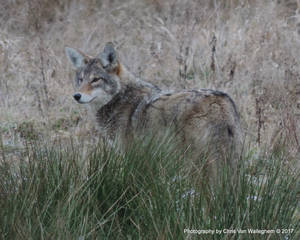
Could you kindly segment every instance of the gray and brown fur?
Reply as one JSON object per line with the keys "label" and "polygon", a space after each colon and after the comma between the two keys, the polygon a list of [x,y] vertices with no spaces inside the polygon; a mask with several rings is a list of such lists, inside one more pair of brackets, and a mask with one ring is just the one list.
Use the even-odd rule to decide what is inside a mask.
{"label": "gray and brown fur", "polygon": [[[151,133],[155,135],[171,128],[175,131],[178,140],[183,148],[189,148],[193,159],[197,161],[203,152],[209,153],[211,157],[211,168],[218,168],[220,163],[228,163],[231,167],[236,167],[236,157],[232,157],[232,153],[237,151],[241,144],[241,130],[239,117],[234,101],[225,93],[208,89],[176,91],[166,92],[151,84],[137,79],[120,63],[116,52],[112,44],[108,43],[101,54],[94,58],[87,56],[72,48],[66,48],[67,55],[77,70],[75,80],[78,91],[73,97],[80,103],[87,103],[91,105],[102,133],[107,138],[111,140],[120,140],[121,145],[125,147],[136,137],[140,137],[144,134]],[[87,102],[81,101],[80,95],[85,96],[85,100],[93,99]]]}

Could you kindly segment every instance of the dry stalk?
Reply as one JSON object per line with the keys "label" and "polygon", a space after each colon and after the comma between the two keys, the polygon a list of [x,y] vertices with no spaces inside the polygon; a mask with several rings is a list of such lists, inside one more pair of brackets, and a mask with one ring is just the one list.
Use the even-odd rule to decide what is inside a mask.
{"label": "dry stalk", "polygon": [[32,85],[31,88],[35,94],[37,101],[37,103],[38,109],[41,114],[42,118],[44,118],[45,117],[44,112],[42,107],[42,103],[40,95],[38,90],[36,86]]}
{"label": "dry stalk", "polygon": [[216,49],[217,39],[214,33],[212,39],[210,43],[211,47],[211,62],[210,67],[212,72],[215,73],[216,68],[215,65],[215,57]]}
{"label": "dry stalk", "polygon": [[43,45],[43,41],[40,35],[39,34],[40,42],[39,48],[40,60],[40,68],[41,78],[38,79],[40,79],[40,83],[42,86],[43,92],[46,100],[45,101],[45,106],[48,113],[49,103],[50,105],[49,98],[49,93],[46,80],[45,68],[44,59],[44,52],[42,47]]}
{"label": "dry stalk", "polygon": [[289,136],[295,140],[296,146],[298,153],[300,150],[300,146],[297,134],[297,127],[295,121],[294,115],[289,112],[291,111],[287,111],[286,116],[286,125],[285,123],[288,132],[288,136]]}
{"label": "dry stalk", "polygon": [[32,24],[34,31],[34,37],[39,40],[38,41],[38,49],[37,49],[39,56],[39,68],[41,76],[38,79],[41,87],[40,91],[36,86],[34,86],[32,88],[36,96],[38,103],[38,108],[44,119],[45,115],[45,112],[48,113],[49,105],[50,104],[49,97],[49,93],[46,79],[45,60],[44,54],[45,50],[44,51],[43,31],[42,25],[40,20],[41,16],[41,8],[42,10],[41,2],[37,1],[32,1],[34,2],[29,2],[31,21],[34,23]]}
{"label": "dry stalk", "polygon": [[260,147],[261,143],[261,129],[263,125],[262,116],[262,110],[260,102],[260,100],[257,96],[255,100],[256,101],[256,105],[255,106],[256,110],[257,122],[257,137],[256,141]]}

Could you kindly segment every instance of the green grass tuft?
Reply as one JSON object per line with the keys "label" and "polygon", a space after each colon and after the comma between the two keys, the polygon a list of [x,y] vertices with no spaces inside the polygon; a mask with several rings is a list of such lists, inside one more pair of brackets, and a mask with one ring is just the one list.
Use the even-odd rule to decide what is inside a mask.
{"label": "green grass tuft", "polygon": [[[17,161],[10,159],[11,154],[6,154],[4,148],[0,165],[0,239],[200,239],[299,239],[299,172],[289,170],[284,163],[282,155],[278,154],[272,157],[253,160],[251,155],[242,158],[235,181],[232,181],[231,170],[226,168],[220,171],[216,185],[212,187],[208,184],[198,184],[197,179],[188,175],[184,170],[184,157],[166,138],[158,142],[150,138],[143,141],[137,141],[123,154],[116,148],[101,143],[84,155],[84,146],[77,144],[72,141],[68,144],[54,145],[47,145],[30,142]],[[286,233],[262,234],[237,233],[225,234],[188,234],[186,229],[207,230],[225,229],[238,230],[258,229],[262,230],[293,229]]]}

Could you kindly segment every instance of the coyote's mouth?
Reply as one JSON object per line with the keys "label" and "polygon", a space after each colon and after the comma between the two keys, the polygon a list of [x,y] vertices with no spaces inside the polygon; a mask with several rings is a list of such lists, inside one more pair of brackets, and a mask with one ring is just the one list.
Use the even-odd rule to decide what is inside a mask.
{"label": "coyote's mouth", "polygon": [[96,96],[91,99],[92,100],[86,101],[78,101],[78,103],[83,104],[87,104],[93,102],[97,97]]}
{"label": "coyote's mouth", "polygon": [[73,95],[73,97],[78,103],[83,104],[90,103],[95,100],[95,98],[98,96],[93,96],[93,97],[89,95],[78,93],[77,93]]}

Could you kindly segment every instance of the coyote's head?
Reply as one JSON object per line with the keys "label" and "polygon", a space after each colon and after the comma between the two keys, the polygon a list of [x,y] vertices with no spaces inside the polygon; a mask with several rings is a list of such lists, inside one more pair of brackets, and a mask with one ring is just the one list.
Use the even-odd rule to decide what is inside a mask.
{"label": "coyote's head", "polygon": [[104,105],[110,101],[121,89],[119,76],[121,71],[119,62],[117,56],[116,52],[112,43],[107,43],[103,51],[97,57],[93,58],[88,56],[84,54],[79,51],[72,48],[66,47],[66,53],[71,62],[76,70],[75,84],[77,91],[73,96],[77,102],[82,104],[89,103],[100,107]]}

